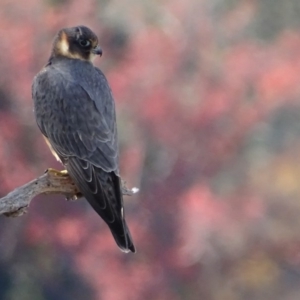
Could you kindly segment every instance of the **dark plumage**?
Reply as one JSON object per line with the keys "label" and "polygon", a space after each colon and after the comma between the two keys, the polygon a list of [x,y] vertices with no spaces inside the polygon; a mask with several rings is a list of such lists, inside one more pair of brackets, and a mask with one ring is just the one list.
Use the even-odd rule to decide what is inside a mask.
{"label": "dark plumage", "polygon": [[135,252],[135,248],[124,217],[123,202],[118,164],[118,147],[115,109],[113,97],[107,80],[102,72],[91,63],[92,59],[97,55],[102,54],[96,35],[88,27],[81,26],[62,29],[55,39],[52,52],[48,63],[37,75],[33,80],[32,92],[36,119],[38,126],[53,150],[64,165],[81,192],[95,210],[108,225],[119,247],[126,252],[130,251]]}

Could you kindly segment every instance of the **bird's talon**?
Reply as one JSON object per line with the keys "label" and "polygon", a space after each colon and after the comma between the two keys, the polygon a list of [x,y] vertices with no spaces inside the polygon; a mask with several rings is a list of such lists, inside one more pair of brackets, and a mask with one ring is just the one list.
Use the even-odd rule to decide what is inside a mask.
{"label": "bird's talon", "polygon": [[70,193],[70,195],[66,195],[66,200],[69,201],[75,201],[82,197],[83,195],[80,193],[76,193],[78,194],[73,195],[75,194],[71,195]]}
{"label": "bird's talon", "polygon": [[65,199],[67,200],[65,201],[76,201],[78,199],[76,195],[67,195]]}

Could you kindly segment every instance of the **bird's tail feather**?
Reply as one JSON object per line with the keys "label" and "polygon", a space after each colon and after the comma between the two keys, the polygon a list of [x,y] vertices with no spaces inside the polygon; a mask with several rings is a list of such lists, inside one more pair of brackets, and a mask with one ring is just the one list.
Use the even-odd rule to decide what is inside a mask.
{"label": "bird's tail feather", "polygon": [[[123,201],[120,183],[120,178],[112,172],[109,173],[95,167],[88,163],[83,168],[83,161],[77,158],[69,158],[67,169],[70,175],[79,189],[94,209],[103,219],[109,227],[118,246],[124,252],[136,252],[130,233],[124,218],[123,207]],[[89,179],[90,175],[94,175]],[[93,171],[88,169],[93,168]]]}
{"label": "bird's tail feather", "polygon": [[116,242],[121,251],[126,252],[126,253],[131,251],[131,252],[135,253],[136,251],[135,247],[132,240],[130,232],[124,219],[123,221],[123,226],[117,223],[109,224],[109,227]]}

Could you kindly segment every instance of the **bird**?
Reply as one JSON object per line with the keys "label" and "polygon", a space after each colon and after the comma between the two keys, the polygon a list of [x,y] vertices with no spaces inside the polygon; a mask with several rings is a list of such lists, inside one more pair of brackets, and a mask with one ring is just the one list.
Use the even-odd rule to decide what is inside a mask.
{"label": "bird", "polygon": [[97,35],[87,27],[83,25],[61,29],[55,37],[50,57],[47,63],[33,79],[32,92],[35,119],[38,126],[53,154],[61,162],[79,190],[93,208],[107,224],[119,248],[124,252],[136,252],[130,232],[125,220],[124,208],[119,170],[119,156],[115,106],[114,100],[110,86],[103,72],[92,63],[97,56],[102,56],[102,50],[98,44]]}

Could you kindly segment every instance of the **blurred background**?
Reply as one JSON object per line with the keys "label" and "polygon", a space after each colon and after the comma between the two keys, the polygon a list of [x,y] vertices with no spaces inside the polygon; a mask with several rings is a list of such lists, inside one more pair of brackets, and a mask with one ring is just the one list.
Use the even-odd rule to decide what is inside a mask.
{"label": "blurred background", "polygon": [[143,1],[133,0],[37,1],[0,0],[0,196],[38,176],[48,167],[60,168],[48,149],[35,123],[31,95],[31,83],[34,76],[47,62],[53,38],[61,27],[85,24],[97,33],[104,55],[95,61],[108,77],[116,100],[120,145],[121,175],[130,187],[137,186],[141,190],[135,197],[125,197],[127,219],[138,251],[136,255],[120,253],[108,229],[86,201],[68,202],[61,196],[40,196],[32,202],[27,215],[17,218],[0,217],[0,300],[79,300],[83,299],[128,300],[253,300],[300,300],[300,45],[300,2],[296,0],[283,1],[265,0],[187,0]]}

